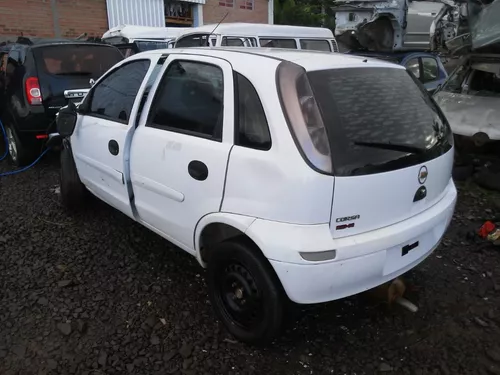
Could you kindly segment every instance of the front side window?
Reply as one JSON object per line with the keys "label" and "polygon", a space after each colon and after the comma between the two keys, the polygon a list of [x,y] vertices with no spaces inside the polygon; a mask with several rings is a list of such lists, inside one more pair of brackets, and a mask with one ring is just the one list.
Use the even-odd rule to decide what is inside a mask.
{"label": "front side window", "polygon": [[271,146],[271,139],[267,121],[262,104],[254,87],[250,81],[241,74],[236,73],[237,77],[238,113],[238,122],[237,124],[235,144],[240,146],[263,150],[269,150]]}
{"label": "front side window", "polygon": [[427,83],[425,82],[430,82],[434,81],[438,78],[439,74],[439,68],[436,59],[429,57],[423,57],[422,60],[422,82]]}
{"label": "front side window", "polygon": [[417,79],[421,79],[420,68],[419,59],[417,58],[413,58],[406,63],[406,67]]}
{"label": "front side window", "polygon": [[301,39],[300,41],[301,49],[309,50],[322,51],[326,51],[331,52],[331,48],[329,42],[326,40],[317,40]]}
{"label": "front side window", "polygon": [[165,130],[183,133],[220,141],[222,140],[223,107],[223,72],[219,67],[209,64],[190,61],[174,61],[168,68],[161,81],[150,112],[147,126]]}
{"label": "front side window", "polygon": [[293,49],[297,49],[297,45],[295,40],[293,39],[276,39],[260,38],[260,46],[266,48],[280,48]]}
{"label": "front side window", "polygon": [[102,80],[93,88],[89,97],[89,110],[84,114],[100,117],[112,121],[128,124],[130,116],[137,94],[149,68],[150,60],[137,60],[124,65],[113,71]]}

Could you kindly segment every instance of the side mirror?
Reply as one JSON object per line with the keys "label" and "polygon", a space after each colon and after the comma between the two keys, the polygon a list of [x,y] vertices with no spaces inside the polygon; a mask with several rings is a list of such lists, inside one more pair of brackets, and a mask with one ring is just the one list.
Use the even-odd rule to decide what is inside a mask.
{"label": "side mirror", "polygon": [[68,106],[64,107],[58,112],[56,121],[56,125],[58,133],[63,137],[70,137],[73,133],[76,125],[77,119],[77,114],[76,109],[74,104],[70,102]]}
{"label": "side mirror", "polygon": [[95,83],[95,81],[92,77],[89,81],[90,87],[93,87]]}

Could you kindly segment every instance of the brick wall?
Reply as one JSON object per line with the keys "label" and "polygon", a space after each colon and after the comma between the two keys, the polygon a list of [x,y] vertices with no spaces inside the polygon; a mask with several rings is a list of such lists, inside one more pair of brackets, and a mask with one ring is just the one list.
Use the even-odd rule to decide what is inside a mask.
{"label": "brick wall", "polygon": [[[203,8],[203,23],[208,24],[217,23],[229,12],[227,16],[224,20],[224,22],[237,22],[260,23],[268,23],[268,0],[253,0],[253,6],[253,10],[246,9],[242,9],[242,7],[247,7],[252,1],[246,0],[206,0],[206,4]],[[220,4],[231,5],[233,6],[223,6]]]}
{"label": "brick wall", "polygon": [[[49,37],[55,37],[54,17],[52,11],[51,0],[0,0],[0,39],[4,40],[7,39],[13,40],[22,33],[26,36]],[[108,28],[106,5],[106,0],[56,0],[58,26],[62,37],[76,37],[87,31],[89,36],[101,36]]]}

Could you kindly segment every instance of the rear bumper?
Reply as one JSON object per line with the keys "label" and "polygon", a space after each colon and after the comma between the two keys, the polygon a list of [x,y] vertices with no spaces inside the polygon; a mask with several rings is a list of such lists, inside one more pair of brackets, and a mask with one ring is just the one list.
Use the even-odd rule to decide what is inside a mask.
{"label": "rear bumper", "polygon": [[[358,235],[332,240],[328,224],[304,226],[273,222],[256,219],[246,232],[260,247],[272,265],[288,296],[293,302],[305,304],[325,302],[345,297],[368,290],[386,282],[408,271],[428,257],[439,244],[452,218],[457,197],[457,191],[451,179],[446,192],[439,202],[427,210],[409,219],[391,226]],[[299,252],[318,252],[336,249],[336,255],[333,260],[318,262],[305,261]],[[401,251],[404,246],[418,243],[416,247],[403,256]]]}

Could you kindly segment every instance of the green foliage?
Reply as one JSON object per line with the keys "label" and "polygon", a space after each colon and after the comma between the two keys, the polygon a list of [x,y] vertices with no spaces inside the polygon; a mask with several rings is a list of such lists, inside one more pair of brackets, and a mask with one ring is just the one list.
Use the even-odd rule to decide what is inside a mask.
{"label": "green foliage", "polygon": [[323,26],[329,28],[334,28],[334,18],[330,15],[325,14],[322,9],[328,9],[324,0],[274,0],[274,23],[277,24],[303,26],[309,26],[318,27]]}

